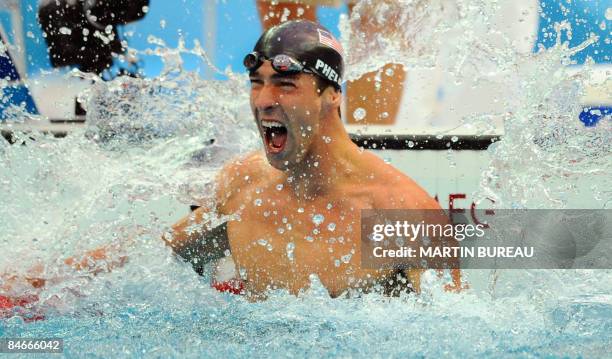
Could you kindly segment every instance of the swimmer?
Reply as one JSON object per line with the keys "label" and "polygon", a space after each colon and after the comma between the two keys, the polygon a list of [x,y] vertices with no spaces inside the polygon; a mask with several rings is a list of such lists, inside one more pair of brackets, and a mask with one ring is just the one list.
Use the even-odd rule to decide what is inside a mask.
{"label": "swimmer", "polygon": [[[285,22],[264,32],[251,52],[245,56],[244,63],[250,78],[250,105],[265,148],[226,164],[216,178],[216,191],[214,205],[200,207],[174,225],[162,238],[180,258],[192,264],[201,275],[207,262],[219,261],[213,285],[217,290],[247,295],[252,300],[264,299],[268,290],[283,289],[296,295],[310,287],[312,274],[316,275],[333,298],[354,291],[368,292],[380,288],[385,294],[396,295],[403,291],[420,291],[421,269],[406,270],[368,269],[361,266],[360,211],[364,209],[440,209],[439,204],[411,179],[373,154],[358,147],[351,140],[341,120],[340,113],[343,66],[342,50],[331,33],[314,22],[301,20]],[[94,274],[123,264],[127,258],[114,256],[112,248],[100,248],[78,258],[69,258],[64,262],[76,270]],[[208,219],[214,214],[234,218],[216,227]],[[446,289],[459,290],[462,285],[459,270],[454,270],[453,283]],[[36,286],[44,286],[44,279],[36,279]]]}
{"label": "swimmer", "polygon": [[[395,0],[359,1],[353,0],[256,0],[257,8],[262,26],[266,30],[287,20],[306,20],[317,21],[317,7],[339,7],[344,3],[347,7],[349,19],[348,23],[351,27],[349,41],[351,48],[363,47],[365,43],[370,43],[375,40],[373,36],[383,36],[390,39],[397,36],[405,31],[401,26],[406,24],[406,19],[401,19],[402,10],[401,5]],[[362,74],[359,78],[347,81],[344,96],[346,103],[346,113],[354,114],[357,109],[361,109],[367,115],[363,118],[352,115],[346,116],[345,120],[349,124],[364,125],[392,125],[396,123],[396,118],[399,113],[406,73],[403,66],[398,63],[388,63],[377,70]],[[381,74],[393,73],[392,77],[387,75],[381,82]],[[399,41],[406,46],[410,46],[410,41]]]}
{"label": "swimmer", "polygon": [[[411,179],[373,154],[358,147],[352,142],[341,121],[343,57],[340,45],[327,29],[311,21],[297,20],[285,22],[264,32],[253,49],[243,60],[250,77],[250,104],[264,147],[263,151],[256,151],[226,165],[218,175],[215,207],[201,207],[176,224],[164,240],[180,256],[201,270],[202,263],[230,254],[245,292],[256,298],[264,297],[267,290],[279,288],[297,294],[310,286],[309,276],[314,273],[334,298],[351,289],[369,290],[382,282],[385,293],[395,293],[407,285],[419,292],[421,270],[398,271],[364,269],[360,264],[360,209],[439,209],[439,204]],[[240,217],[205,233],[209,225],[205,219],[210,212]],[[461,284],[459,272],[455,271],[453,289],[459,289]],[[346,255],[339,265],[338,259]]]}

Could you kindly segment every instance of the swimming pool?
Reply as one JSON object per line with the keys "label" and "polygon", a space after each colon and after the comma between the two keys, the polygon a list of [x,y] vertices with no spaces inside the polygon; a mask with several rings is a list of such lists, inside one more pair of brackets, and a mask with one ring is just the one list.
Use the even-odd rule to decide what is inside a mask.
{"label": "swimming pool", "polygon": [[[612,312],[609,294],[596,295],[594,287],[588,286],[589,295],[558,296],[546,291],[526,292],[523,287],[519,294],[492,298],[487,293],[446,294],[438,292],[419,298],[389,298],[373,295],[361,298],[333,300],[320,287],[297,299],[291,295],[278,293],[261,303],[249,303],[241,297],[219,293],[209,288],[207,280],[197,281],[190,270],[167,264],[163,275],[116,273],[106,278],[100,276],[95,287],[86,290],[87,297],[79,299],[79,313],[50,315],[47,320],[26,324],[16,318],[3,321],[2,337],[62,337],[66,356],[173,357],[230,356],[234,357],[295,356],[335,357],[340,356],[469,357],[605,357],[611,340]],[[550,271],[529,274],[542,280],[559,281]],[[581,274],[566,273],[565,277],[574,279]],[[593,273],[584,273],[585,280],[593,279]],[[566,282],[565,286],[574,286],[577,282]]]}
{"label": "swimming pool", "polygon": [[[106,138],[99,135],[98,123],[92,121],[91,127],[62,139],[33,134],[35,141],[23,136],[26,146],[2,146],[4,197],[8,205],[0,209],[5,253],[0,267],[21,272],[40,260],[47,263],[48,276],[64,278],[39,292],[40,301],[25,311],[25,317],[44,312],[45,320],[26,322],[19,316],[1,320],[0,337],[63,337],[67,356],[169,357],[236,356],[304,356],[509,357],[572,356],[605,357],[612,338],[611,272],[599,270],[470,270],[465,275],[472,288],[459,295],[440,291],[442,284],[432,275],[423,295],[395,298],[371,294],[349,299],[331,299],[320,284],[298,298],[282,292],[274,293],[266,302],[252,303],[241,297],[222,294],[210,288],[210,277],[197,277],[189,266],[176,260],[159,239],[162,230],[188,211],[188,204],[205,202],[211,191],[209,184],[219,164],[211,159],[238,152],[233,141],[209,141],[219,127],[235,125],[239,111],[229,116],[224,104],[217,102],[217,109],[209,105],[207,111],[227,114],[226,118],[215,116],[217,127],[199,123],[205,116],[189,119],[176,128],[141,117],[120,124],[124,135]],[[110,242],[120,242],[131,235],[136,239],[125,248],[130,259],[124,267],[92,278],[65,270],[58,262],[64,257]],[[259,140],[247,124],[233,131],[241,140],[245,152]],[[172,106],[152,96],[168,110],[151,116],[171,116]],[[103,121],[104,131],[113,125]],[[149,230],[138,235],[138,227]],[[148,129],[141,121],[151,121]],[[198,97],[188,92],[187,98]]]}
{"label": "swimming pool", "polygon": [[[23,272],[37,263],[45,264],[44,276],[54,279],[44,289],[32,290],[41,300],[0,318],[0,337],[63,337],[66,357],[219,357],[354,357],[607,357],[612,340],[612,272],[608,270],[468,270],[465,277],[472,288],[457,295],[440,290],[445,279],[428,273],[422,295],[390,298],[375,294],[332,300],[315,277],[311,289],[297,298],[278,290],[263,302],[252,303],[242,297],[219,293],[210,287],[210,275],[196,276],[190,266],[177,261],[159,239],[166,227],[188,212],[189,205],[206,203],[212,197],[212,179],[224,160],[260,146],[260,139],[251,121],[244,75],[230,73],[227,81],[203,81],[196,74],[180,69],[176,51],[164,47],[158,52],[167,63],[166,71],[158,78],[140,79],[119,78],[111,82],[98,82],[82,99],[87,104],[89,119],[86,127],[59,138],[38,133],[16,134],[17,145],[10,145],[0,138],[0,220],[3,253],[0,257],[0,272]],[[483,61],[496,76],[477,75],[478,82],[496,81],[504,91],[498,105],[463,118],[466,125],[486,127],[493,118],[503,118],[504,138],[487,150],[480,185],[473,197],[491,197],[504,208],[610,208],[610,120],[605,119],[595,127],[586,128],[576,119],[583,107],[578,98],[586,83],[592,80],[588,68],[571,73],[559,67],[576,50],[562,44],[537,54],[524,56],[482,47],[469,51],[477,39],[466,38],[456,55],[466,67],[454,67],[458,80],[465,81]],[[94,276],[76,273],[60,264],[63,258],[108,243],[120,243],[130,260],[121,268]],[[411,152],[379,151],[379,155],[396,164]],[[427,59],[404,54],[408,69],[427,65]],[[384,43],[370,54],[375,66],[386,60]],[[472,14],[456,25],[463,30],[475,23],[478,12]],[[430,41],[444,37],[445,23]],[[41,314],[45,320],[23,320]],[[354,74],[367,69],[355,67]]]}

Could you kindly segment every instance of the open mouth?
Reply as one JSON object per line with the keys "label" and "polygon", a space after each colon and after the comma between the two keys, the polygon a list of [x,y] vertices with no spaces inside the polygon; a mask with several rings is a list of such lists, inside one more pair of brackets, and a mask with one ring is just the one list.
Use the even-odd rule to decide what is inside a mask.
{"label": "open mouth", "polygon": [[266,120],[262,120],[261,123],[265,136],[265,142],[267,149],[270,153],[277,153],[282,152],[286,144],[287,138],[287,129],[282,123],[275,121]]}

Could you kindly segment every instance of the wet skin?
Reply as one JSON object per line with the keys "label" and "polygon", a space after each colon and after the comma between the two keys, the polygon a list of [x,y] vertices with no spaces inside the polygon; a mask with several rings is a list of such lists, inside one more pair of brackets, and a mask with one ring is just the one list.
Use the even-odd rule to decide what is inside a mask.
{"label": "wet skin", "polygon": [[[341,102],[341,93],[329,87],[319,94],[312,74],[304,74],[288,77],[279,76],[266,61],[251,77],[251,107],[264,143],[264,150],[254,152],[225,166],[218,176],[216,210],[219,214],[238,215],[239,219],[229,221],[227,230],[232,256],[238,272],[244,275],[247,292],[255,298],[265,296],[265,292],[271,289],[282,288],[296,294],[310,286],[309,274],[316,274],[333,298],[351,288],[370,289],[373,285],[396,275],[390,271],[361,268],[360,223],[360,209],[439,209],[438,203],[411,179],[376,156],[357,147],[350,139],[338,115],[337,109]],[[287,139],[281,151],[271,148],[261,121],[278,121],[287,129]],[[187,235],[185,229],[195,223],[200,225],[205,208],[200,208],[194,214],[175,225],[172,246],[192,240],[193,235]],[[411,270],[407,275],[414,286],[419,287],[420,270]],[[319,214],[325,219],[320,224],[314,223]]]}
{"label": "wet skin", "polygon": [[[238,213],[241,219],[228,222],[228,235],[233,258],[238,268],[246,269],[247,289],[254,294],[263,294],[267,289],[284,288],[295,294],[310,285],[309,274],[315,273],[333,298],[350,288],[369,288],[383,279],[391,276],[392,272],[361,268],[360,223],[360,210],[375,208],[437,208],[437,204],[426,195],[416,184],[386,165],[372,154],[364,153],[345,165],[343,172],[329,187],[310,198],[297,197],[287,175],[271,167],[261,153],[255,153],[247,158],[228,167],[224,176],[227,191],[219,209],[220,213],[227,214]],[[410,280],[417,286],[419,282],[419,270],[410,273]],[[287,247],[293,242],[293,259],[289,258]],[[325,219],[318,226],[315,220],[318,214]]]}
{"label": "wet skin", "polygon": [[[438,203],[411,179],[373,154],[356,146],[346,132],[337,112],[343,96],[331,86],[319,93],[313,75],[303,74],[288,77],[278,76],[267,61],[251,77],[251,107],[264,144],[264,150],[255,152],[227,164],[217,176],[214,205],[201,207],[174,225],[170,234],[161,238],[177,253],[199,242],[210,227],[204,216],[207,212],[237,216],[227,223],[227,235],[237,273],[244,274],[247,294],[253,299],[263,299],[269,289],[284,288],[295,294],[310,287],[310,274],[317,275],[332,297],[336,297],[351,288],[369,290],[376,284],[396,279],[396,272],[361,268],[360,209],[440,209]],[[66,265],[93,275],[123,265],[127,259],[110,245],[64,260]],[[261,121],[279,122],[287,130],[286,142],[279,148],[271,148]],[[3,283],[9,285],[17,279],[35,288],[44,287],[46,279],[37,275],[15,278],[2,274]],[[415,288],[419,290],[421,269],[404,272]],[[462,290],[458,269],[448,290]],[[320,224],[315,223],[316,214],[324,217]],[[291,255],[287,253],[289,244],[294,246]]]}

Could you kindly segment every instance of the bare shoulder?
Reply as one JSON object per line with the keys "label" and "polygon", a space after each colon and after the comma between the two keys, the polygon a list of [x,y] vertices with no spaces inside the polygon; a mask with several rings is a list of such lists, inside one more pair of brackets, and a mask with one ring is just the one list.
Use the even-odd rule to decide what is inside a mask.
{"label": "bare shoulder", "polygon": [[377,208],[396,209],[440,209],[439,204],[417,183],[410,177],[391,165],[386,163],[373,154],[368,154],[372,157],[367,159],[376,165],[372,167],[371,187],[373,185],[374,203]]}
{"label": "bare shoulder", "polygon": [[236,196],[240,194],[242,189],[246,189],[261,179],[266,177],[267,174],[271,169],[264,154],[260,151],[255,151],[227,162],[219,172],[216,179],[216,197],[220,210]]}

